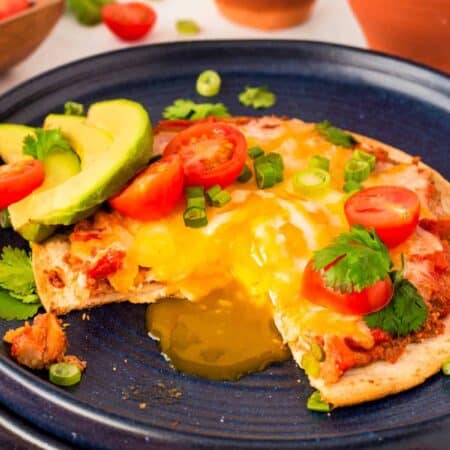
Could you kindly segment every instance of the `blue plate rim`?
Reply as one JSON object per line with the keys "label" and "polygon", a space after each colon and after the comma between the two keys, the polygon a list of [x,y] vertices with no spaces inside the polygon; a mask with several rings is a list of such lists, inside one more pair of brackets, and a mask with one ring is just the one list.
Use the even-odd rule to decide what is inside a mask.
{"label": "blue plate rim", "polygon": [[[274,47],[282,45],[290,47],[297,45],[305,45],[312,48],[316,47],[323,50],[334,49],[355,54],[375,56],[372,64],[377,66],[377,70],[381,72],[382,61],[396,62],[396,73],[401,72],[409,80],[421,84],[434,81],[433,89],[444,93],[448,91],[446,84],[450,81],[450,76],[438,70],[399,57],[355,47],[316,41],[298,40],[275,40],[257,39],[255,40],[226,40],[173,42],[138,46],[101,53],[85,58],[79,59],[42,73],[28,80],[21,83],[10,90],[0,95],[0,102],[14,105],[17,101],[16,94],[24,93],[18,97],[30,95],[27,91],[43,81],[51,82],[52,77],[62,75],[76,66],[80,67],[105,58],[114,58],[120,55],[156,47],[160,49],[174,49],[185,46],[206,47],[214,47],[244,45],[254,45]],[[38,379],[29,378],[29,373],[11,361],[1,358],[0,363],[0,373],[4,376],[14,380],[19,388],[24,388],[35,392],[42,398],[46,399],[51,397],[53,403],[67,411],[79,410],[81,416],[93,418],[95,423],[110,424],[146,436],[156,433],[155,440],[160,441],[178,443],[181,438],[193,437],[192,443],[199,442],[206,442],[211,439],[214,443],[225,441],[230,442],[230,438],[222,438],[215,436],[208,436],[156,427],[151,430],[139,423],[123,418],[116,420],[116,416],[109,415],[90,405],[85,405]],[[383,429],[381,433],[396,435],[407,432],[418,425],[425,425],[440,420],[446,420],[450,418],[450,414],[431,418],[415,424]],[[346,435],[345,439],[357,440],[365,435],[367,431],[358,431],[352,434]],[[259,444],[274,442],[280,443],[285,441],[272,441],[268,439],[262,439]],[[383,72],[392,74],[392,70],[387,67]],[[245,443],[244,439],[239,439],[239,443]],[[16,409],[12,408],[15,412],[21,414]],[[322,444],[328,439],[324,437]],[[43,389],[38,389],[41,384]],[[309,439],[302,441],[307,443]],[[21,107],[19,102],[17,108]]]}

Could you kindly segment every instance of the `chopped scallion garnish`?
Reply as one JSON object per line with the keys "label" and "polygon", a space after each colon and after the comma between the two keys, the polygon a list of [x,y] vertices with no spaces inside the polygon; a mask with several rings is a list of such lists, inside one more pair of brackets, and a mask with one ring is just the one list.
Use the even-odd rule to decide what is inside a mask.
{"label": "chopped scallion garnish", "polygon": [[212,204],[213,202],[214,197],[221,192],[222,189],[221,188],[218,184],[213,186],[205,192],[209,203]]}
{"label": "chopped scallion garnish", "polygon": [[257,186],[261,189],[272,187],[275,185],[277,177],[276,170],[272,164],[268,162],[261,162],[258,164],[255,163],[254,167]]}
{"label": "chopped scallion garnish", "polygon": [[365,161],[369,163],[370,171],[373,171],[375,167],[376,163],[376,157],[374,154],[370,153],[357,149],[353,152],[353,154],[352,159]]}
{"label": "chopped scallion garnish", "polygon": [[214,196],[212,200],[212,205],[215,207],[221,207],[228,203],[231,199],[231,197],[230,193],[224,190],[222,190]]}
{"label": "chopped scallion garnish", "polygon": [[54,384],[61,386],[71,386],[76,384],[80,382],[81,378],[81,372],[80,368],[73,364],[63,362],[51,365],[49,369],[49,380]]}
{"label": "chopped scallion garnish", "polygon": [[252,175],[252,173],[249,167],[245,164],[237,180],[240,183],[245,183],[251,179]]}
{"label": "chopped scallion garnish", "polygon": [[307,408],[312,411],[323,412],[330,412],[332,408],[330,404],[327,403],[323,400],[321,395],[319,391],[316,391],[308,398],[307,403]]}
{"label": "chopped scallion garnish", "polygon": [[296,192],[303,195],[310,196],[319,195],[325,193],[329,189],[330,181],[330,176],[328,172],[322,169],[314,168],[308,168],[310,169],[305,169],[296,173],[293,179],[293,187]]}
{"label": "chopped scallion garnish", "polygon": [[362,189],[363,187],[360,183],[356,181],[351,180],[346,182],[345,181],[343,188],[345,192],[350,193],[354,193]]}
{"label": "chopped scallion garnish", "polygon": [[351,159],[344,165],[344,177],[345,181],[349,181],[360,182],[365,181],[369,176],[371,171],[369,162],[363,160]]}
{"label": "chopped scallion garnish", "polygon": [[197,93],[201,95],[208,97],[217,95],[219,93],[221,85],[221,80],[220,76],[216,71],[212,70],[206,70],[199,75],[197,79],[196,86]]}
{"label": "chopped scallion garnish", "polygon": [[199,228],[207,225],[208,222],[205,208],[193,207],[188,207],[184,212],[183,216],[184,222],[187,227],[195,228]]}
{"label": "chopped scallion garnish", "polygon": [[256,146],[249,149],[248,150],[248,154],[250,158],[254,160],[259,157],[263,155],[264,155],[264,153],[263,149],[257,146]]}
{"label": "chopped scallion garnish", "polygon": [[191,187],[187,187],[186,190],[186,196],[187,198],[202,197],[204,196],[204,188],[201,186],[193,186]]}
{"label": "chopped scallion garnish", "polygon": [[303,369],[307,375],[313,378],[317,378],[319,376],[320,372],[320,366],[318,360],[309,352],[307,352],[303,354],[301,361],[301,365]]}

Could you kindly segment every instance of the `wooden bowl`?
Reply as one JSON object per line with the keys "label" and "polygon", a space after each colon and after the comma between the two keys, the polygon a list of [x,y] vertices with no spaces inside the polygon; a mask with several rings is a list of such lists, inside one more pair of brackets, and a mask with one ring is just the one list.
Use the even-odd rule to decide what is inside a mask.
{"label": "wooden bowl", "polygon": [[240,24],[254,28],[265,30],[272,30],[286,28],[294,26],[303,22],[308,18],[315,0],[215,0],[218,8],[221,13],[230,20]]}
{"label": "wooden bowl", "polygon": [[0,72],[5,70],[20,62],[35,50],[47,36],[61,15],[64,9],[64,0],[34,0],[31,6],[26,10],[16,15],[0,21]]}
{"label": "wooden bowl", "polygon": [[450,0],[348,0],[358,20],[365,35],[370,48],[392,54],[408,58],[412,60],[432,66],[450,74]]}

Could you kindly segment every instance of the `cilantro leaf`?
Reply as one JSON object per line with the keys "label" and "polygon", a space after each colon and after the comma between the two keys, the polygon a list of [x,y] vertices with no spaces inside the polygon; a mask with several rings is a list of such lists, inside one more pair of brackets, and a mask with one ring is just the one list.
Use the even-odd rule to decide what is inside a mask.
{"label": "cilantro leaf", "polygon": [[166,107],[163,112],[163,117],[170,120],[179,119],[199,119],[212,116],[217,117],[225,117],[230,116],[226,107],[223,103],[196,103],[190,100],[184,99],[176,99],[172,105]]}
{"label": "cilantro leaf", "polygon": [[316,132],[317,131],[326,139],[333,144],[348,148],[355,146],[358,142],[351,134],[347,133],[340,129],[334,126],[327,120],[315,125]]}
{"label": "cilantro leaf", "polygon": [[56,129],[52,130],[48,130],[36,129],[36,138],[31,135],[26,136],[23,142],[23,154],[32,156],[32,157],[41,161],[45,159],[48,154],[54,151],[72,151],[70,144],[62,135],[60,130]]}
{"label": "cilantro leaf", "polygon": [[239,94],[238,98],[241,103],[246,106],[252,107],[256,109],[262,108],[266,108],[270,107],[274,105],[276,101],[276,97],[274,93],[268,90],[269,89],[265,86],[254,87],[246,86],[245,90]]}
{"label": "cilantro leaf", "polygon": [[394,294],[390,303],[383,309],[365,316],[364,319],[369,328],[380,328],[388,332],[394,336],[405,336],[412,332],[416,332],[422,327],[426,320],[428,314],[425,302],[413,284],[405,278],[398,280],[398,272],[393,272],[394,284]]}
{"label": "cilantro leaf", "polygon": [[3,248],[0,259],[0,287],[10,292],[11,297],[22,300],[25,303],[31,303],[38,302],[39,298],[36,294],[36,288],[31,263],[31,259],[27,252],[23,250],[7,246]]}
{"label": "cilantro leaf", "polygon": [[322,275],[327,286],[342,293],[349,292],[358,292],[374,283],[387,277],[392,263],[388,250],[373,230],[368,230],[360,225],[354,225],[350,231],[338,236],[331,245],[314,253],[313,264],[314,269],[318,271],[331,265]]}
{"label": "cilantro leaf", "polygon": [[30,304],[23,303],[10,295],[7,291],[0,289],[0,319],[7,320],[24,320],[34,316],[37,312],[41,305],[36,303]]}

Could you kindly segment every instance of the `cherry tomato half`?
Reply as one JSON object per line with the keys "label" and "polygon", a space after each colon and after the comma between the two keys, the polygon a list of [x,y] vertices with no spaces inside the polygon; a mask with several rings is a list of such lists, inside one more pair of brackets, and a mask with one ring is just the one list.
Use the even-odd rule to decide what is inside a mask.
{"label": "cherry tomato half", "polygon": [[145,4],[137,2],[131,2],[127,3],[109,3],[103,6],[101,12],[103,22],[107,25],[110,30],[123,40],[130,41],[138,40],[146,35],[151,29],[155,23],[157,18],[156,13],[151,7]]}
{"label": "cherry tomato half", "polygon": [[313,270],[313,263],[311,259],[307,265],[304,272],[301,293],[304,297],[313,303],[326,307],[341,313],[348,314],[365,315],[382,309],[390,300],[393,294],[393,289],[392,282],[388,276],[385,280],[381,280],[359,292],[347,293],[343,294],[330,288],[325,285],[321,272]]}
{"label": "cherry tomato half", "polygon": [[232,126],[221,123],[199,123],[180,132],[170,141],[164,151],[164,155],[181,154],[187,185],[192,186],[203,186],[207,189],[218,183],[223,188],[234,182],[240,174],[245,162],[247,154],[247,146],[245,138],[239,130]]}
{"label": "cherry tomato half", "polygon": [[178,155],[173,155],[164,158],[152,164],[146,169],[138,174],[124,190],[116,196],[111,198],[109,202],[112,207],[124,215],[139,220],[145,221],[156,220],[170,213],[176,206],[182,195],[184,183],[184,177],[181,159]]}
{"label": "cherry tomato half", "polygon": [[356,224],[360,224],[368,228],[373,227],[382,241],[390,248],[394,247],[404,241],[412,234],[418,223],[420,210],[420,203],[416,193],[406,188],[397,186],[376,186],[364,189],[351,196],[346,202],[344,206],[345,214],[350,225]]}
{"label": "cherry tomato half", "polygon": [[40,160],[27,159],[10,164],[0,165],[0,210],[20,200],[25,197],[41,185],[44,180],[45,174],[43,165]]}
{"label": "cherry tomato half", "polygon": [[4,19],[11,16],[15,15],[25,10],[30,6],[28,0],[0,0],[0,20]]}

